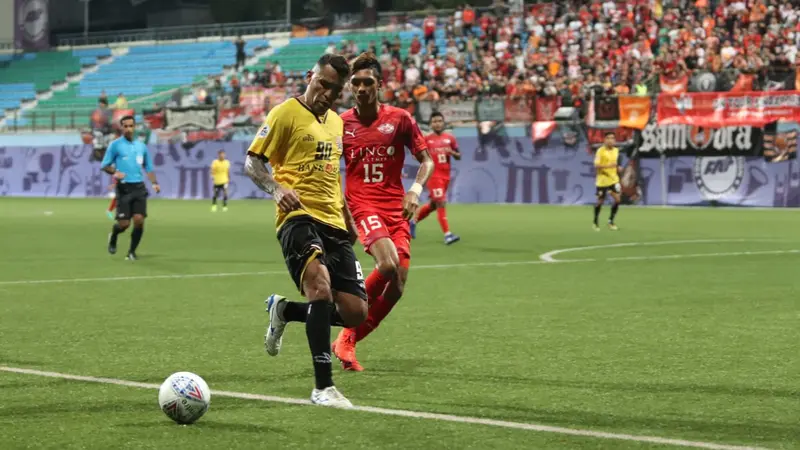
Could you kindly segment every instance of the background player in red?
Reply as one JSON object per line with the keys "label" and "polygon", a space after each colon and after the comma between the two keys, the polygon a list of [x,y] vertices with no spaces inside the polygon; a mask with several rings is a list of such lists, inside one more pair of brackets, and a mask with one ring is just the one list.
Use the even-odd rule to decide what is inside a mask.
{"label": "background player in red", "polygon": [[[365,284],[369,305],[367,320],[356,328],[344,328],[332,345],[333,353],[341,360],[345,370],[363,371],[355,356],[355,345],[377,327],[388,314],[402,295],[407,277],[410,258],[410,236],[409,221],[416,212],[423,186],[431,176],[434,166],[427,149],[424,137],[415,121],[406,110],[378,103],[378,91],[382,85],[382,68],[376,57],[370,53],[363,53],[352,62],[350,88],[356,100],[356,106],[341,115],[344,125],[344,154],[346,165],[346,200],[359,231],[359,237],[367,252],[375,259],[376,267],[367,278]],[[406,193],[402,183],[406,146],[420,163],[414,184]]]}
{"label": "background player in red", "polygon": [[434,173],[427,185],[430,201],[419,208],[416,219],[411,221],[410,228],[412,238],[416,238],[416,223],[425,219],[433,210],[437,212],[438,220],[444,235],[445,244],[449,245],[459,241],[460,237],[454,234],[450,230],[445,208],[448,188],[450,182],[451,164],[450,160],[451,156],[458,161],[461,157],[456,140],[452,134],[444,133],[445,123],[443,115],[439,112],[434,112],[430,119],[430,125],[433,132],[426,137],[426,143],[435,165]]}
{"label": "background player in red", "polygon": [[112,177],[112,182],[109,186],[109,191],[111,191],[113,196],[107,209],[106,213],[109,218],[113,220],[115,219],[115,213],[114,211],[116,207],[117,201],[115,189],[118,182],[118,180]]}

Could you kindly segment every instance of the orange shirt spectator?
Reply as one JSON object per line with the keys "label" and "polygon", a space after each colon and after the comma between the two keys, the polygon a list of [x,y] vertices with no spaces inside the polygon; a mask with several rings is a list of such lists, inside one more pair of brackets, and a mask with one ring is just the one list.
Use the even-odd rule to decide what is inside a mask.
{"label": "orange shirt spectator", "polygon": [[470,7],[468,6],[463,9],[462,19],[465,26],[470,26],[474,25],[475,21],[475,11]]}
{"label": "orange shirt spectator", "polygon": [[619,84],[614,88],[614,92],[618,95],[626,95],[630,93],[630,90],[628,86],[623,84]]}
{"label": "orange shirt spectator", "polygon": [[764,20],[766,16],[767,8],[763,3],[763,2],[759,0],[751,9],[749,19],[751,23],[755,23],[760,22]]}

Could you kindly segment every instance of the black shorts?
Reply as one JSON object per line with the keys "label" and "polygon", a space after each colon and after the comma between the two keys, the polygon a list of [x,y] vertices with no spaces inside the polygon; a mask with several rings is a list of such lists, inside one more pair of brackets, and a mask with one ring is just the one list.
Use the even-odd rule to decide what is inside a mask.
{"label": "black shorts", "polygon": [[227,184],[215,184],[214,187],[214,194],[217,195],[224,193],[224,192],[226,188]]}
{"label": "black shorts", "polygon": [[367,300],[362,269],[356,257],[347,232],[319,222],[306,215],[289,219],[281,226],[277,236],[280,243],[287,267],[294,282],[302,294],[302,279],[306,268],[315,259],[319,258],[320,262],[326,266],[330,275],[331,287],[333,291],[351,294]]}
{"label": "black shorts", "polygon": [[611,192],[616,193],[620,193],[620,183],[616,183],[608,186],[602,186],[604,187],[598,186],[596,188],[596,196],[599,198],[605,198],[608,193]]}
{"label": "black shorts", "polygon": [[130,220],[135,215],[139,214],[145,217],[147,216],[147,198],[149,194],[144,183],[117,183],[116,188],[117,209],[116,218],[119,220]]}

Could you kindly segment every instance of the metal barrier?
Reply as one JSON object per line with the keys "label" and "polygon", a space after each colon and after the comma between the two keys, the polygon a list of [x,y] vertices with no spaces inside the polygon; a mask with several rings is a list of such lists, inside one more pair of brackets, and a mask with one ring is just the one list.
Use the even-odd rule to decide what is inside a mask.
{"label": "metal barrier", "polygon": [[24,114],[18,111],[6,114],[4,118],[7,122],[5,127],[0,127],[0,131],[12,132],[15,133],[21,131],[43,131],[76,130],[90,128],[90,115],[93,110],[80,111],[56,110],[45,112],[36,112],[35,110]]}

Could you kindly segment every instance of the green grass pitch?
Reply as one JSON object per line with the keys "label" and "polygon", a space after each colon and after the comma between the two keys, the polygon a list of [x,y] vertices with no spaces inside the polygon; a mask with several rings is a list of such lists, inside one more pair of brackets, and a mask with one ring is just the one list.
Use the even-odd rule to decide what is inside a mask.
{"label": "green grass pitch", "polygon": [[[333,372],[338,386],[357,405],[535,424],[597,432],[681,439],[694,442],[773,448],[800,448],[800,326],[800,216],[797,211],[620,208],[618,232],[591,230],[591,207],[556,207],[453,205],[448,210],[451,225],[463,241],[446,248],[434,215],[419,226],[406,296],[381,327],[357,348],[365,373]],[[212,214],[207,202],[150,200],[150,217],[136,263],[123,260],[130,233],[120,237],[120,254],[108,256],[104,244],[111,222],[104,216],[105,200],[0,199],[0,366],[160,384],[171,372],[196,371],[216,390],[307,399],[314,380],[303,326],[289,325],[280,357],[270,359],[263,350],[264,300],[272,291],[297,297],[275,239],[272,202],[233,201],[229,212]],[[671,448],[662,444],[377,414],[363,411],[343,411],[214,396],[209,412],[195,425],[180,428],[158,410],[155,390],[0,372],[0,448],[105,449],[221,448],[510,449]],[[573,262],[540,263],[540,255],[560,249],[552,258]],[[372,262],[359,250],[365,269]]]}

